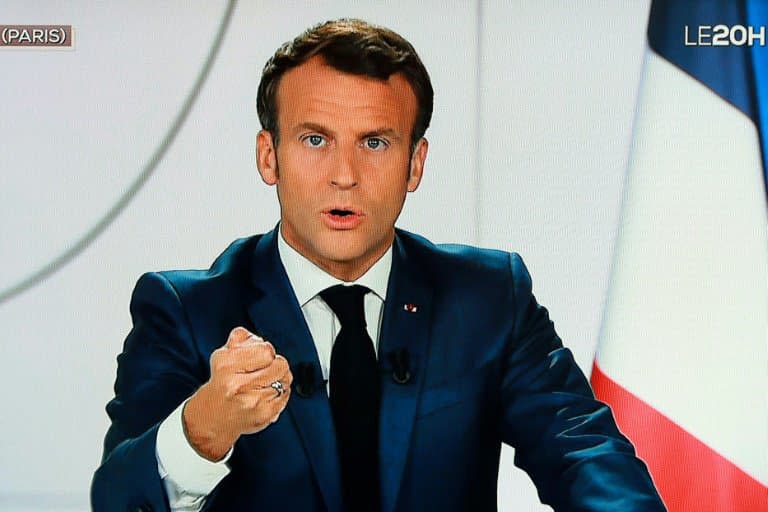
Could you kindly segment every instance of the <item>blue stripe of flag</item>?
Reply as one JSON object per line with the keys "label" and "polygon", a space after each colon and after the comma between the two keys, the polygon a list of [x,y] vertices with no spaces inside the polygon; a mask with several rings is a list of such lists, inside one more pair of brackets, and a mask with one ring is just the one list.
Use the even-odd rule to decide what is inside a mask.
{"label": "blue stripe of flag", "polygon": [[[768,33],[767,35],[766,46],[753,46],[751,50],[755,80],[755,88],[758,112],[758,125],[760,129],[763,163],[766,180],[766,186],[768,190]],[[747,17],[749,24],[755,27],[765,26],[768,32],[768,1],[761,0],[757,1],[753,0],[747,4]]]}
{"label": "blue stripe of flag", "polygon": [[[765,26],[765,40],[768,44],[768,0],[654,0],[651,7],[648,30],[649,45],[656,53],[708,87],[753,120],[760,136],[764,178],[768,189],[766,134],[762,126],[768,126],[768,45],[762,46],[756,41],[754,46],[702,46],[685,44],[697,40],[699,26],[725,25],[729,27],[740,25],[757,30]],[[689,30],[686,39],[686,26]]]}

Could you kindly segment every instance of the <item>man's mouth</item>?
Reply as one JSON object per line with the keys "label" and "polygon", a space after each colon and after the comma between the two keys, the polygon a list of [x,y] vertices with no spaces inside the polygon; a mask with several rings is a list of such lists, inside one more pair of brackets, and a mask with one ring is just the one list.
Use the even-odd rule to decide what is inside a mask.
{"label": "man's mouth", "polygon": [[358,210],[353,207],[340,206],[328,209],[323,212],[323,217],[328,226],[334,229],[352,229],[360,225],[365,215],[362,211]]}
{"label": "man's mouth", "polygon": [[339,217],[360,216],[364,215],[362,211],[358,210],[353,207],[349,206],[336,206],[338,207],[329,208],[323,212],[329,215]]}

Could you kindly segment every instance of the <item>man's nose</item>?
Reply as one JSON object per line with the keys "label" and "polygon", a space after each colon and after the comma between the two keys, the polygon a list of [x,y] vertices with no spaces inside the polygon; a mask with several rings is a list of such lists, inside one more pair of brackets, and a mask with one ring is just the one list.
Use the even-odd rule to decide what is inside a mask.
{"label": "man's nose", "polygon": [[330,183],[333,186],[341,189],[345,189],[355,187],[358,183],[358,165],[356,155],[355,147],[347,148],[339,148],[337,151],[337,157],[334,168],[331,170]]}

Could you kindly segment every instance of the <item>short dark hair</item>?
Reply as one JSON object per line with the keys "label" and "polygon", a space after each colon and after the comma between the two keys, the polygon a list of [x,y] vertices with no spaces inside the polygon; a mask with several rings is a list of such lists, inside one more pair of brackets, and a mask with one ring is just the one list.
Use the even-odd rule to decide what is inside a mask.
{"label": "short dark hair", "polygon": [[281,78],[287,71],[300,65],[316,55],[321,55],[327,64],[340,71],[356,75],[362,75],[386,81],[392,74],[402,73],[414,91],[418,107],[410,141],[414,146],[424,135],[429,125],[433,109],[433,89],[427,71],[412,45],[400,35],[389,29],[371,24],[362,20],[344,18],[324,22],[310,28],[291,41],[284,43],[267,62],[263,70],[257,96],[257,111],[263,129],[271,133],[276,144],[278,136],[277,109],[277,90]]}

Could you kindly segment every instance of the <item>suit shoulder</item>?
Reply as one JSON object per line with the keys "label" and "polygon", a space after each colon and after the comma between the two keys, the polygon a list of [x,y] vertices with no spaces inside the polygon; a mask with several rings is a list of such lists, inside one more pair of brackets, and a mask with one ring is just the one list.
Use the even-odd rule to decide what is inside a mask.
{"label": "suit shoulder", "polygon": [[449,276],[476,278],[507,278],[517,274],[519,269],[525,269],[521,258],[518,253],[494,249],[484,248],[463,244],[435,244],[423,237],[403,231],[397,231],[400,239],[408,252],[417,254],[420,260],[428,266],[443,281]]}
{"label": "suit shoulder", "polygon": [[246,272],[255,247],[262,235],[255,235],[250,237],[236,239],[220,254],[216,258],[208,269],[197,269],[165,270],[156,272],[168,281],[178,294],[182,294],[192,289],[211,284],[234,279],[241,280],[244,272]]}

